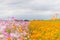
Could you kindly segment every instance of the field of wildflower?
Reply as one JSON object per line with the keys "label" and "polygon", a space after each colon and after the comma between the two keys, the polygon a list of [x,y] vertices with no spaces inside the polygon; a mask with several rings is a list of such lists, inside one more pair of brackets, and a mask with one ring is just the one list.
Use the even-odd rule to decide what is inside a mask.
{"label": "field of wildflower", "polygon": [[58,20],[40,20],[42,21],[38,20],[32,20],[34,21],[30,21],[29,28],[30,32],[29,30],[30,36],[30,40],[60,40],[60,21]]}
{"label": "field of wildflower", "polygon": [[17,20],[13,19],[15,20],[0,20],[0,40],[60,40],[60,21],[58,20],[28,20],[30,21],[26,20]]}
{"label": "field of wildflower", "polygon": [[28,28],[29,22],[27,21],[22,20],[18,20],[12,19],[14,20],[0,20],[0,40],[29,40],[29,32]]}

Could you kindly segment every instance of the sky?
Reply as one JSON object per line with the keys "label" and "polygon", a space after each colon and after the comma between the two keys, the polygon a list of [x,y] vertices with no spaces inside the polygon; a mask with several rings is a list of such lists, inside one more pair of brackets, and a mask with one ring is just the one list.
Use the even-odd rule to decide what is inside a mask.
{"label": "sky", "polygon": [[0,18],[1,18],[5,19],[9,17],[13,17],[13,16],[18,19],[30,19],[28,20],[35,19],[50,19],[53,15],[53,14],[57,12],[58,13],[58,17],[60,17],[60,0],[0,0]]}

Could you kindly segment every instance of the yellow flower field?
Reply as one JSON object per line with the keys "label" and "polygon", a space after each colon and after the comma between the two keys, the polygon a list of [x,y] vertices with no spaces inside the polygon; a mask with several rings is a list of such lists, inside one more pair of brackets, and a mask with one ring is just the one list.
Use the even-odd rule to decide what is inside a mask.
{"label": "yellow flower field", "polygon": [[47,21],[41,20],[42,21],[38,20],[33,20],[31,21],[30,22],[29,27],[30,39],[31,40],[60,40],[60,22],[58,21],[53,21],[49,20],[51,21]]}

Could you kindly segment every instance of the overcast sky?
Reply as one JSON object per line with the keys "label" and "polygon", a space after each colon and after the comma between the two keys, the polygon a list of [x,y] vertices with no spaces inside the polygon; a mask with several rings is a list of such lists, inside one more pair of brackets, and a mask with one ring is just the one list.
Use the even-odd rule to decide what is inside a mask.
{"label": "overcast sky", "polygon": [[54,13],[57,12],[58,12],[59,16],[60,14],[60,0],[0,0],[0,18],[12,17],[13,16],[17,18],[18,19],[47,19],[51,18]]}

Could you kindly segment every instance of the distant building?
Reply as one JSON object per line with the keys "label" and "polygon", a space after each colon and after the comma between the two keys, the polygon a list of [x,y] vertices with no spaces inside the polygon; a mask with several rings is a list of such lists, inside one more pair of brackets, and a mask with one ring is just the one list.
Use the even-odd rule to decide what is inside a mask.
{"label": "distant building", "polygon": [[57,20],[58,19],[57,15],[58,17],[58,13],[55,13],[52,18],[52,20]]}

